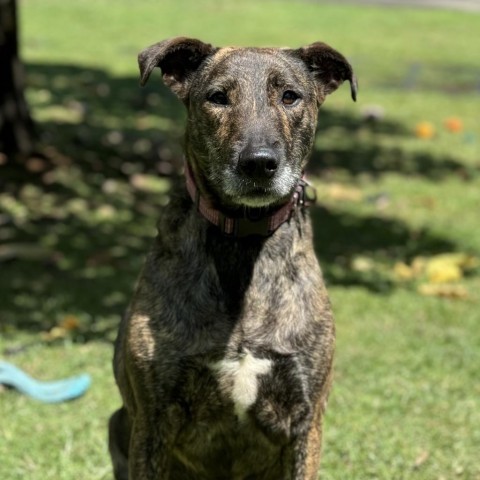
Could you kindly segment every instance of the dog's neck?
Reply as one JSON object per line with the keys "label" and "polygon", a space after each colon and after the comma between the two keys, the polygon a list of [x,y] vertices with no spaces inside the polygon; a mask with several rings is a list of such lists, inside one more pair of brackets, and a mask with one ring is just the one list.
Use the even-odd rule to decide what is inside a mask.
{"label": "dog's neck", "polygon": [[214,207],[208,199],[201,195],[200,191],[197,186],[190,168],[187,162],[185,162],[185,177],[187,190],[198,211],[204,218],[217,227],[225,236],[239,238],[251,236],[255,235],[263,237],[267,237],[273,234],[281,225],[289,220],[296,209],[307,207],[316,201],[316,193],[314,188],[308,184],[303,177],[299,182],[292,196],[286,203],[267,213],[262,214],[260,210],[256,210],[247,208],[243,210],[243,216],[229,216]]}

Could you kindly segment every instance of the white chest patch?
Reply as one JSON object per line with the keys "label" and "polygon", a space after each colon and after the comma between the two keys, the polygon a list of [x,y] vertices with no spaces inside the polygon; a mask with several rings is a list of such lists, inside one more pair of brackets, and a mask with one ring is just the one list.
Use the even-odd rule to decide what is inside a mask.
{"label": "white chest patch", "polygon": [[224,359],[210,366],[217,373],[220,385],[223,390],[228,392],[234,403],[236,415],[241,419],[244,417],[248,408],[255,403],[257,397],[258,387],[258,376],[266,374],[270,372],[272,365],[272,361],[268,359],[255,358],[247,349],[243,356],[237,360],[229,359]]}

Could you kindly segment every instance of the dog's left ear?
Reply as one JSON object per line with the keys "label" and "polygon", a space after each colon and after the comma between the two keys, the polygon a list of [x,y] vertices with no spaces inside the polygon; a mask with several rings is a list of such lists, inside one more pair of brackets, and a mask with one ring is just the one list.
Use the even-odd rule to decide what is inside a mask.
{"label": "dog's left ear", "polygon": [[351,66],[344,56],[326,44],[321,42],[317,42],[293,51],[294,54],[302,59],[313,74],[317,85],[317,89],[319,96],[319,101],[323,102],[325,96],[333,92],[347,79],[350,83],[352,100],[356,101],[358,86],[357,81]]}
{"label": "dog's left ear", "polygon": [[183,100],[188,96],[188,86],[191,76],[199,67],[206,58],[214,53],[218,49],[211,45],[204,43],[199,40],[183,37],[175,37],[155,44],[141,51],[138,57],[138,61],[141,75],[140,82],[143,87],[146,83],[151,73],[156,66],[161,69],[164,82],[179,97]]}

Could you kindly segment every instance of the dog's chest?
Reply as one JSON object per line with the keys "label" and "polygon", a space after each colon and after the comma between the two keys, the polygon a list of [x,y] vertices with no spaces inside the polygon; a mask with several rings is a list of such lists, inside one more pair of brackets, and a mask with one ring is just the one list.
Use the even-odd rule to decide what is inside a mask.
{"label": "dog's chest", "polygon": [[[312,285],[295,284],[281,275],[272,276],[276,281],[257,272],[264,270],[258,268],[253,274],[250,283],[241,297],[240,313],[229,311],[229,304],[225,304],[221,315],[216,304],[209,303],[207,308],[191,310],[191,318],[197,318],[198,312],[211,312],[204,317],[212,319],[208,329],[192,329],[190,339],[187,343],[193,369],[178,376],[190,378],[189,384],[193,390],[199,390],[195,385],[202,385],[209,391],[203,396],[196,395],[193,401],[186,400],[192,412],[204,412],[198,416],[202,424],[205,415],[214,417],[222,410],[234,424],[245,425],[252,423],[267,435],[276,437],[276,442],[288,441],[308,418],[311,407],[314,380],[319,367],[318,354],[322,350],[320,324],[314,320],[311,305],[304,302],[300,290],[308,292]],[[205,326],[206,322],[203,318],[196,323]],[[222,287],[216,287],[223,292],[226,288],[222,281]],[[275,271],[272,265],[267,264],[269,271]],[[213,402],[216,408],[209,408]]]}
{"label": "dog's chest", "polygon": [[236,416],[241,420],[243,420],[248,410],[257,400],[259,388],[259,382],[272,372],[272,360],[267,358],[262,358],[254,356],[249,350],[245,349],[242,353],[235,358],[225,358],[209,365],[214,375],[218,382],[219,387],[223,394],[233,403]]}
{"label": "dog's chest", "polygon": [[309,417],[311,401],[310,372],[303,358],[295,354],[285,355],[264,349],[240,347],[240,352],[234,355],[230,354],[224,358],[209,364],[209,369],[216,382],[216,390],[222,402],[234,415],[239,425],[254,424],[268,437],[274,437],[275,443],[288,441]]}

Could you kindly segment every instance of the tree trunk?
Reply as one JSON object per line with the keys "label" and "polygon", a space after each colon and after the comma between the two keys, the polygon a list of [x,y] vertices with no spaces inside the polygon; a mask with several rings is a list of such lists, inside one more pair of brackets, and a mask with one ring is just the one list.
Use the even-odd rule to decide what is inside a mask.
{"label": "tree trunk", "polygon": [[33,151],[34,141],[34,127],[24,95],[24,70],[18,55],[18,36],[17,9],[15,0],[0,0],[0,151],[8,156],[28,155]]}

